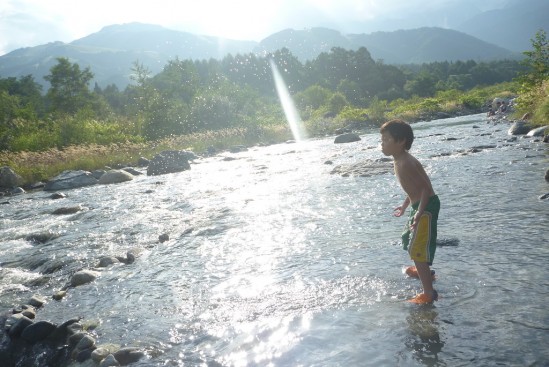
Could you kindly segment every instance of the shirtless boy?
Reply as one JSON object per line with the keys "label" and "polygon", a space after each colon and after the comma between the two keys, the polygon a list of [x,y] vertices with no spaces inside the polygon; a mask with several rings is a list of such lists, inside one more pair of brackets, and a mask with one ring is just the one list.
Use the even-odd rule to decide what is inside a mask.
{"label": "shirtless boy", "polygon": [[392,120],[383,124],[380,130],[382,138],[381,151],[387,156],[392,156],[394,160],[394,169],[397,179],[407,196],[402,204],[395,209],[394,216],[401,217],[411,203],[412,207],[405,231],[402,236],[403,246],[408,252],[415,265],[407,268],[406,273],[413,277],[420,277],[424,292],[409,300],[409,302],[421,304],[430,303],[437,300],[438,294],[433,288],[433,275],[430,269],[433,261],[436,248],[437,224],[440,202],[432,187],[430,180],[420,162],[408,152],[414,139],[413,131],[409,124],[401,120]]}

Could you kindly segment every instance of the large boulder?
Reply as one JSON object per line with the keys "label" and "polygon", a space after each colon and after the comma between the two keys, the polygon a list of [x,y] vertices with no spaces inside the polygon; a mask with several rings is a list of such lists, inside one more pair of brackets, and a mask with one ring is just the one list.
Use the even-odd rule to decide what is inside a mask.
{"label": "large boulder", "polygon": [[542,126],[544,127],[540,127],[530,130],[527,134],[527,136],[532,137],[542,137],[546,135],[549,130],[549,126]]}
{"label": "large boulder", "polygon": [[125,182],[133,180],[134,176],[130,173],[124,170],[110,170],[106,172],[98,179],[98,184],[111,184]]}
{"label": "large boulder", "polygon": [[54,191],[61,190],[70,189],[87,186],[94,185],[98,183],[98,181],[90,172],[81,170],[75,171],[65,171],[60,174],[54,178],[47,182],[44,188],[45,191]]}
{"label": "large boulder", "polygon": [[23,178],[13,171],[10,167],[6,166],[0,168],[0,188],[11,188],[16,187],[23,184]]}
{"label": "large boulder", "polygon": [[356,134],[354,133],[345,133],[347,134],[342,134],[337,136],[334,141],[335,144],[347,143],[359,141],[362,139]]}
{"label": "large boulder", "polygon": [[521,120],[516,120],[513,124],[508,131],[509,136],[510,135],[522,135],[526,134],[531,130],[531,126],[525,121]]}
{"label": "large boulder", "polygon": [[192,152],[186,151],[163,151],[152,158],[147,168],[147,175],[151,176],[156,175],[160,175],[184,171],[190,169],[190,165],[189,160],[195,159],[196,155]]}

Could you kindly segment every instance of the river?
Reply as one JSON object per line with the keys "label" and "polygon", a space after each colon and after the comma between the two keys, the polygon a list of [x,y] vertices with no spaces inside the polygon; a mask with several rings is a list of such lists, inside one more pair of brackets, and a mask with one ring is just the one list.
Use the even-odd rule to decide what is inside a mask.
{"label": "river", "polygon": [[[200,159],[186,172],[150,177],[142,175],[127,183],[69,190],[65,199],[53,200],[43,191],[7,198],[0,208],[0,309],[7,310],[38,293],[49,300],[37,313],[37,319],[60,323],[78,315],[97,326],[93,332],[98,344],[113,343],[143,348],[148,355],[133,366],[443,366],[549,365],[549,307],[549,201],[538,198],[549,191],[543,174],[549,165],[548,145],[525,138],[509,142],[508,124],[489,124],[482,114],[413,124],[416,139],[411,151],[423,164],[441,201],[438,233],[440,242],[433,267],[440,299],[432,306],[418,306],[404,302],[421,290],[419,281],[405,277],[402,269],[411,262],[398,241],[406,218],[394,218],[391,212],[405,198],[392,173],[360,177],[329,174],[335,166],[382,158],[379,132],[363,133],[360,142],[336,145],[331,138],[253,148],[245,152]],[[94,268],[102,255],[122,256],[135,247],[143,251],[133,264],[107,267],[93,283],[69,289],[63,301],[52,301],[51,295],[65,285],[76,270]],[[26,237],[47,231],[55,236],[49,243],[31,243]],[[86,209],[71,215],[51,215],[56,208],[81,205]],[[169,241],[159,242],[161,234],[169,234]]]}

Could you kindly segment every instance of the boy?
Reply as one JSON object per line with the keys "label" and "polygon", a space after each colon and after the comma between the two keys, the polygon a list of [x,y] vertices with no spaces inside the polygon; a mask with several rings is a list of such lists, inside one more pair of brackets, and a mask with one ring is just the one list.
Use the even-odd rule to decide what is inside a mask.
{"label": "boy", "polygon": [[412,203],[412,207],[406,230],[402,236],[404,250],[408,251],[415,265],[406,269],[406,273],[413,277],[419,277],[423,287],[423,292],[412,299],[408,302],[421,304],[430,303],[437,300],[438,294],[433,288],[433,274],[429,268],[433,261],[436,248],[437,224],[440,202],[433,189],[430,180],[419,161],[408,152],[414,139],[413,131],[409,124],[401,120],[392,120],[383,124],[380,130],[382,137],[381,147],[383,154],[394,157],[394,169],[397,179],[407,196],[402,204],[395,209],[394,215],[398,217],[402,216],[408,206]]}

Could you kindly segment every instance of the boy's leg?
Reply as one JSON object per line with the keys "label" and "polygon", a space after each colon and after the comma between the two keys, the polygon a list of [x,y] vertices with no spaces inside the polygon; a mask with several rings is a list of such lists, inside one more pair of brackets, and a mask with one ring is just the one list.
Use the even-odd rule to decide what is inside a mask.
{"label": "boy's leg", "polygon": [[422,283],[423,289],[425,294],[431,295],[433,291],[432,278],[430,268],[428,264],[429,263],[423,262],[414,261],[418,274],[419,277]]}
{"label": "boy's leg", "polygon": [[415,261],[417,271],[423,287],[423,292],[412,299],[409,302],[421,304],[430,303],[437,300],[438,296],[437,292],[433,288],[432,281],[432,277],[431,273],[430,268],[427,262],[421,262]]}

